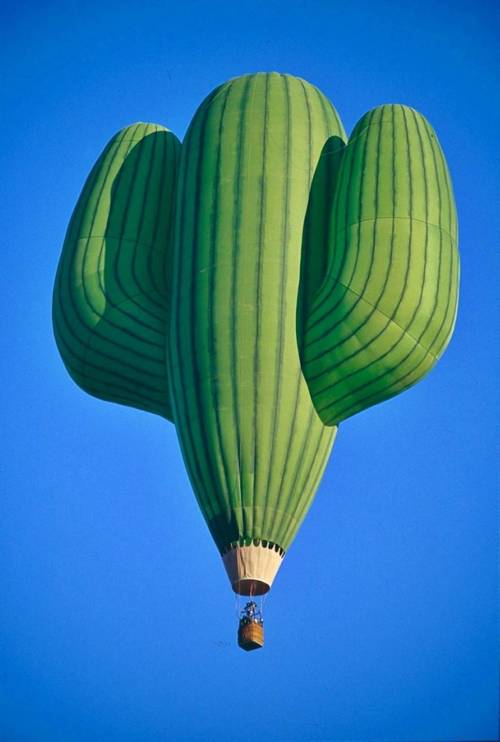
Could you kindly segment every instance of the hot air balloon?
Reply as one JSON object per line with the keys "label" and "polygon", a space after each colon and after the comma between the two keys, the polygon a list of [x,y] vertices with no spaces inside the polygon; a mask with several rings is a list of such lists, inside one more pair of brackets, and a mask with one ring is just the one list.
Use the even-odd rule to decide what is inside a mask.
{"label": "hot air balloon", "polygon": [[239,625],[239,645],[249,650],[263,645],[262,620],[252,598],[267,592],[312,502],[341,421],[412,386],[432,368],[448,344],[456,317],[459,268],[455,209],[448,170],[435,134],[423,116],[403,105],[384,105],[363,116],[348,141],[335,108],[317,88],[299,78],[279,73],[258,73],[235,78],[216,88],[201,104],[182,143],[163,126],[139,123],[125,128],[112,138],[89,175],[69,224],[55,281],[53,315],[56,343],[69,373],[80,387],[94,396],[159,414],[174,423],[193,490],[236,593],[250,597]]}

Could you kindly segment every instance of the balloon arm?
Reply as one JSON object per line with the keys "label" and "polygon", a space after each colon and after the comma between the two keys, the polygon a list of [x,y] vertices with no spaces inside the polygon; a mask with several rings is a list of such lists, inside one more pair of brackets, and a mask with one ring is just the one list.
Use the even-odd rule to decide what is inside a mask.
{"label": "balloon arm", "polygon": [[326,425],[334,425],[362,410],[396,395],[418,382],[430,371],[444,351],[452,334],[457,308],[459,264],[457,248],[455,207],[447,168],[435,134],[426,120],[414,110],[400,105],[386,105],[369,112],[357,124],[343,153],[329,214],[328,247],[329,261],[324,281],[310,301],[307,316],[298,323],[301,365],[316,411]]}
{"label": "balloon arm", "polygon": [[54,331],[59,351],[71,376],[82,389],[99,398],[153,412],[169,419],[173,418],[167,379],[165,330],[169,314],[169,272],[173,208],[180,144],[173,133],[158,125],[138,123],[122,130],[113,137],[96,163],[86,182],[72,216],[62,251],[54,289],[53,308]]}

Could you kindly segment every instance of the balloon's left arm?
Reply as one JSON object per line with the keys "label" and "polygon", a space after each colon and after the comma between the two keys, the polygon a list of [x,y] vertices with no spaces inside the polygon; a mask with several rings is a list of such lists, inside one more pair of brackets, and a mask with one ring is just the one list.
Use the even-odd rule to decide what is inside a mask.
{"label": "balloon's left arm", "polygon": [[159,125],[138,123],[121,130],[112,138],[92,169],[71,218],[58,267],[53,296],[53,326],[59,351],[70,376],[87,393],[102,399],[142,409],[173,419],[173,409],[168,386],[166,339],[169,315],[171,238],[177,167],[181,145],[173,133]]}

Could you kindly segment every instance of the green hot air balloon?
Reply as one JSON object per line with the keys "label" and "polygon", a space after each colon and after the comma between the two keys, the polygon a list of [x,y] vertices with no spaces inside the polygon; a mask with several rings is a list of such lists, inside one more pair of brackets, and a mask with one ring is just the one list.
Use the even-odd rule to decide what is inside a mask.
{"label": "green hot air balloon", "polygon": [[[362,117],[348,141],[335,108],[317,88],[291,75],[259,73],[233,79],[214,90],[196,112],[182,145],[171,132],[160,126],[139,123],[122,130],[108,144],[85,184],[68,229],[55,283],[53,311],[56,342],[69,373],[84,390],[98,397],[160,414],[175,423],[191,484],[236,593],[253,596],[267,592],[310,505],[326,465],[339,422],[357,412],[397,394],[421,379],[441,356],[450,338],[456,315],[459,270],[455,210],[448,171],[433,129],[419,113],[403,105],[385,105]],[[262,645],[262,628],[250,601],[240,627],[240,645],[247,649]]]}

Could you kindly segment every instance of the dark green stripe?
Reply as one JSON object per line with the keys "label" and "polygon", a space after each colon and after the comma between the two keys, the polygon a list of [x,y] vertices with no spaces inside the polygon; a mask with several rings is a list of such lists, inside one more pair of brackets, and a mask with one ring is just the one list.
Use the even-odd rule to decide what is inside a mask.
{"label": "dark green stripe", "polygon": [[[278,317],[283,318],[285,306],[285,287],[287,282],[288,268],[287,260],[289,213],[289,186],[291,139],[291,108],[289,84],[286,75],[279,75],[283,82],[287,111],[286,117],[287,125],[286,137],[283,143],[284,153],[283,161],[287,170],[283,182],[283,190],[282,211],[283,215],[280,264],[281,268],[278,295]],[[272,432],[269,444],[269,461],[267,479],[264,498],[264,515],[263,522],[266,523],[266,513],[268,508],[272,507],[270,486],[274,463],[274,450],[277,437],[277,430],[278,412],[281,407],[281,374],[279,370],[283,368],[284,350],[284,321],[279,322],[279,337],[276,349],[276,359],[274,368],[279,371],[275,375],[276,389],[272,417]]]}
{"label": "dark green stripe", "polygon": [[260,202],[259,206],[257,256],[257,277],[255,293],[256,319],[256,327],[254,345],[254,362],[253,375],[254,393],[253,416],[253,428],[254,432],[253,439],[254,451],[253,455],[254,465],[253,519],[252,528],[253,532],[256,521],[255,507],[257,502],[259,466],[258,455],[258,445],[259,441],[258,430],[259,386],[260,376],[262,372],[260,354],[261,341],[262,305],[261,284],[262,276],[264,222],[266,194],[266,171],[268,124],[268,96],[270,80],[267,74],[265,80],[264,107],[264,127],[262,141],[262,157],[260,189],[259,196]]}

